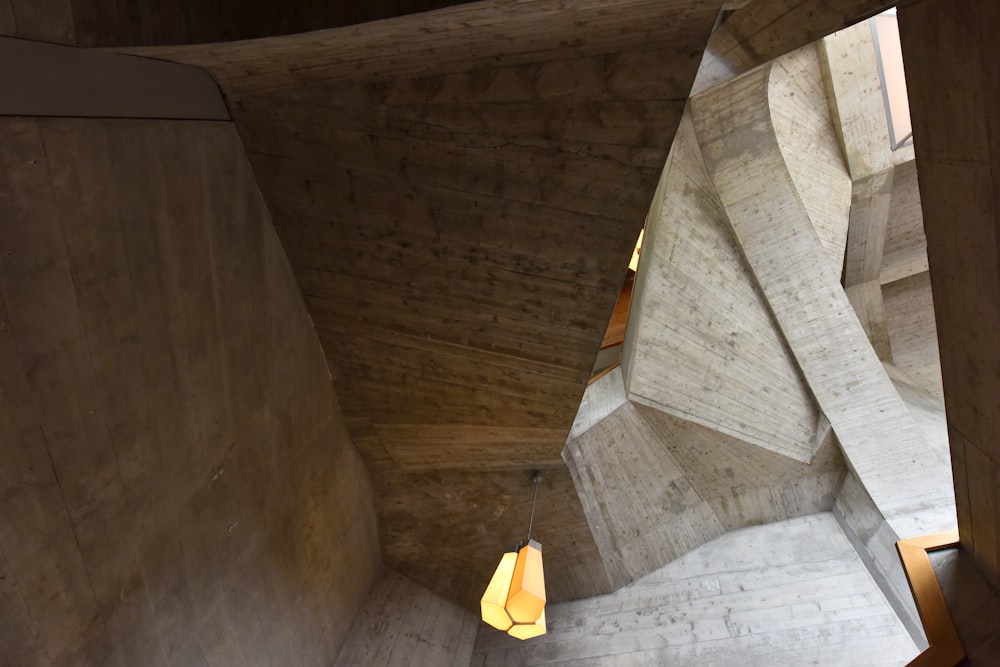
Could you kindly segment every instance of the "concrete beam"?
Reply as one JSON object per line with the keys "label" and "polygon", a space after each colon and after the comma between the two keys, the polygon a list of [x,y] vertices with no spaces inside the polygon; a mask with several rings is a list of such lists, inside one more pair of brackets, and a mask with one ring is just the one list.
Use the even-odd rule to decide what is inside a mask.
{"label": "concrete beam", "polygon": [[883,361],[892,361],[892,352],[882,293],[881,274],[884,247],[889,217],[892,183],[894,169],[890,167],[884,171],[860,178],[853,183],[843,282],[848,297],[879,359]]}
{"label": "concrete beam", "polygon": [[821,441],[816,437],[820,420],[818,409],[733,235],[703,163],[690,116],[684,116],[649,215],[623,354],[626,387],[629,399],[799,461],[810,462]]}
{"label": "concrete beam", "polygon": [[834,122],[853,185],[843,282],[849,299],[879,358],[891,362],[891,349],[879,279],[888,218],[893,171],[893,158],[872,31],[867,22],[862,22],[824,38],[817,47]]}
{"label": "concrete beam", "polygon": [[[825,251],[789,170],[786,154],[808,146],[782,145],[772,126],[775,107],[787,102],[777,95],[784,70],[771,65],[692,99],[692,109],[707,166],[745,255],[814,394],[838,436],[849,463],[893,528],[903,537],[946,529],[952,500],[950,490],[941,486],[948,470],[940,466],[875,355],[830,262],[824,261]],[[927,508],[942,508],[928,515]]]}
{"label": "concrete beam", "polygon": [[749,71],[754,68],[891,7],[894,3],[888,0],[751,0],[728,17],[713,33],[706,50],[692,92],[698,93]]}
{"label": "concrete beam", "polygon": [[834,120],[852,180],[858,181],[889,170],[893,165],[891,145],[878,68],[878,63],[871,28],[868,22],[862,22],[823,38],[817,45]]}

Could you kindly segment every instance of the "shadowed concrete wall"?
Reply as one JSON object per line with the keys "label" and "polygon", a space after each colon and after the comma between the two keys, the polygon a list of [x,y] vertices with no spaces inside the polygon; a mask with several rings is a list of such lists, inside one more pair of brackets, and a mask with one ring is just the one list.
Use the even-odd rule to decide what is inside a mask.
{"label": "shadowed concrete wall", "polygon": [[468,667],[480,623],[479,617],[389,569],[385,568],[365,602],[338,657],[335,667]]}
{"label": "shadowed concrete wall", "polygon": [[940,350],[942,377],[949,431],[961,547],[969,551],[994,585],[1000,580],[1000,532],[996,516],[1000,506],[1000,350],[1000,170],[1000,119],[995,111],[1000,103],[1000,63],[994,49],[995,34],[1000,28],[1000,4],[963,0],[952,2],[929,1],[901,6],[898,17],[911,104],[920,191]]}
{"label": "shadowed concrete wall", "polygon": [[380,566],[374,512],[367,474],[346,432],[320,346],[233,126],[228,123],[5,118],[0,123],[0,471],[0,663],[11,665],[181,666],[331,664]]}

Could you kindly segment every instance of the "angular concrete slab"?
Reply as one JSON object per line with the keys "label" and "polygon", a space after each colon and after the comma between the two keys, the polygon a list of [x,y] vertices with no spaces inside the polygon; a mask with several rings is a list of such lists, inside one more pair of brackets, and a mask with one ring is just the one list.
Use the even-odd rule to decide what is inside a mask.
{"label": "angular concrete slab", "polygon": [[630,399],[800,461],[810,462],[818,445],[819,411],[759,287],[740,250],[703,163],[691,120],[684,116],[648,220],[623,353],[626,388]]}

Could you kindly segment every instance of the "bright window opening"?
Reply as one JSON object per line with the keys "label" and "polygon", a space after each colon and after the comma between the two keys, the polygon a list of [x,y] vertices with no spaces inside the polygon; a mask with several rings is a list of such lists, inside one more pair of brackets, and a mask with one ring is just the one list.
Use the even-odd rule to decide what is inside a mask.
{"label": "bright window opening", "polygon": [[870,19],[878,66],[891,143],[893,150],[912,143],[912,132],[902,53],[897,18],[895,8]]}

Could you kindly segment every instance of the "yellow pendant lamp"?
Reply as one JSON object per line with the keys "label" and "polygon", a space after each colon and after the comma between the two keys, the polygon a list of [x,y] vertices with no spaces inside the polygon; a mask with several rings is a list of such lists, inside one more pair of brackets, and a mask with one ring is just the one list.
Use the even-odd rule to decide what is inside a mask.
{"label": "yellow pendant lamp", "polygon": [[516,548],[504,554],[481,600],[481,611],[484,622],[519,639],[526,639],[546,634],[546,627],[544,608],[546,600],[541,551],[541,544],[530,538],[538,486],[541,479],[541,472],[534,472],[534,491],[527,539]]}

